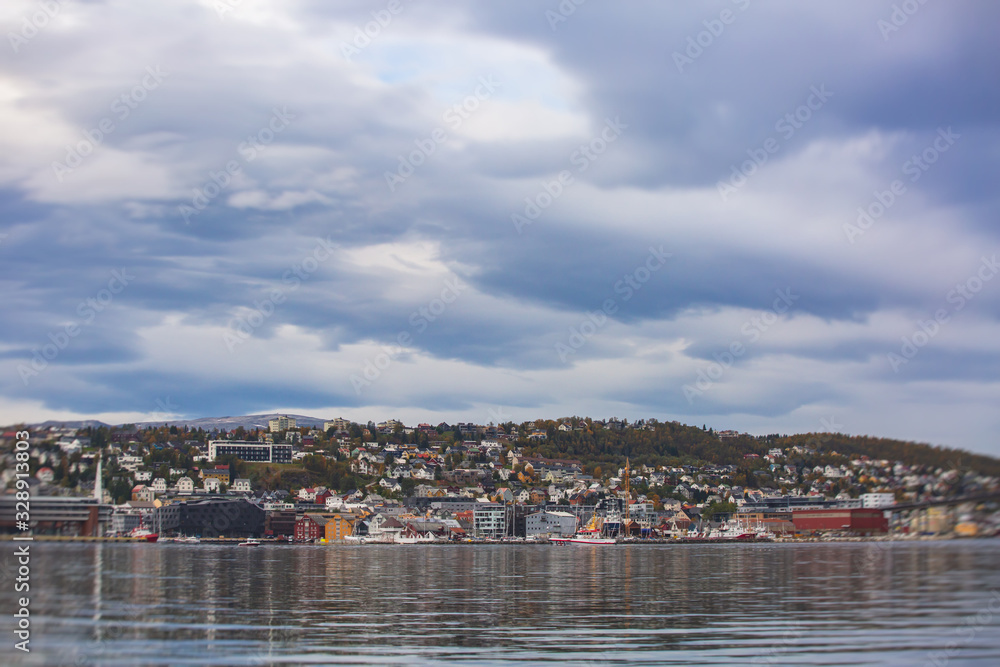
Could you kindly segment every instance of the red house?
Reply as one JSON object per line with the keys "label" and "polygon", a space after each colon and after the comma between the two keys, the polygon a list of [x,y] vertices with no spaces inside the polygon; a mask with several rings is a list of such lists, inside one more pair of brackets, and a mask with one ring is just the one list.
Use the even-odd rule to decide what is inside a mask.
{"label": "red house", "polygon": [[306,542],[325,538],[325,527],[330,518],[324,515],[307,513],[297,518],[295,523],[294,534],[295,541],[302,541]]}

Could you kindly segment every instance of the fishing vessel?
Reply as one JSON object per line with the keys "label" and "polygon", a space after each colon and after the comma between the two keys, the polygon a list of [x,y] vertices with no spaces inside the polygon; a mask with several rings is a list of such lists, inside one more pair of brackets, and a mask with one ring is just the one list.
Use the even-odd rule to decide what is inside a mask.
{"label": "fishing vessel", "polygon": [[578,530],[572,537],[556,537],[550,538],[550,542],[558,545],[571,544],[600,545],[612,545],[616,543],[615,538],[611,537],[602,536],[603,520],[595,514],[585,528]]}

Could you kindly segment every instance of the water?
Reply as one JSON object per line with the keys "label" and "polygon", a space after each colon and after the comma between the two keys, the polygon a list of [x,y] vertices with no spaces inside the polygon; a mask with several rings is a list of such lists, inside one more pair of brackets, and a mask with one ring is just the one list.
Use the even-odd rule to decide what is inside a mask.
{"label": "water", "polygon": [[[571,546],[257,546],[33,543],[31,563],[31,654],[4,650],[3,665],[62,665],[462,664],[466,665],[539,664],[609,665],[778,664],[949,666],[1000,664],[1000,541],[882,544]],[[15,605],[9,575],[0,596],[4,617]]]}

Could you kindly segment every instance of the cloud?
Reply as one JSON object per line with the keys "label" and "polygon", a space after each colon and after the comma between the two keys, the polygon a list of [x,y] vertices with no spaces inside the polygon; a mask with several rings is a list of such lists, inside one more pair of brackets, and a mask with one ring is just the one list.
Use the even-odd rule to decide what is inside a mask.
{"label": "cloud", "polygon": [[[688,419],[759,432],[811,430],[832,413],[853,432],[912,438],[992,451],[1000,280],[975,278],[1000,247],[993,170],[1000,138],[995,113],[996,7],[927,5],[887,37],[878,24],[893,11],[890,0],[794,9],[766,0],[679,7],[640,1],[627,10],[588,2],[554,25],[545,12],[556,5],[522,2],[456,7],[410,3],[374,29],[370,4],[246,1],[219,15],[213,3],[190,1],[150,8],[112,1],[70,4],[0,64],[0,257],[6,298],[0,305],[0,386],[8,422],[71,415],[152,415],[165,395],[188,417],[285,409],[355,417],[488,421],[499,405],[518,418],[580,414]],[[712,386],[690,402],[682,390],[736,341],[747,348]],[[896,371],[888,359],[941,308],[949,321]],[[26,385],[19,369],[75,322],[81,329]],[[736,18],[680,68],[676,59],[726,7]],[[85,324],[87,308],[123,267],[136,277]],[[780,290],[798,295],[793,307],[760,330]],[[36,6],[32,2],[10,2],[2,10],[12,26]],[[655,272],[643,268],[654,249],[670,256]],[[945,149],[934,148],[942,132],[957,136]],[[377,377],[358,385],[378,359]]]}

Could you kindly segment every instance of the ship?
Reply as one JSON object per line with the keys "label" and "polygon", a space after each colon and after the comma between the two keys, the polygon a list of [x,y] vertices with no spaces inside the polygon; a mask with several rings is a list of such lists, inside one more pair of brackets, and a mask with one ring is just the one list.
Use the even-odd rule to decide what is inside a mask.
{"label": "ship", "polygon": [[603,520],[599,517],[595,515],[585,527],[579,530],[572,537],[556,537],[550,538],[550,542],[558,545],[573,544],[596,545],[611,545],[616,544],[616,540],[612,537],[602,536],[602,531],[604,524]]}

